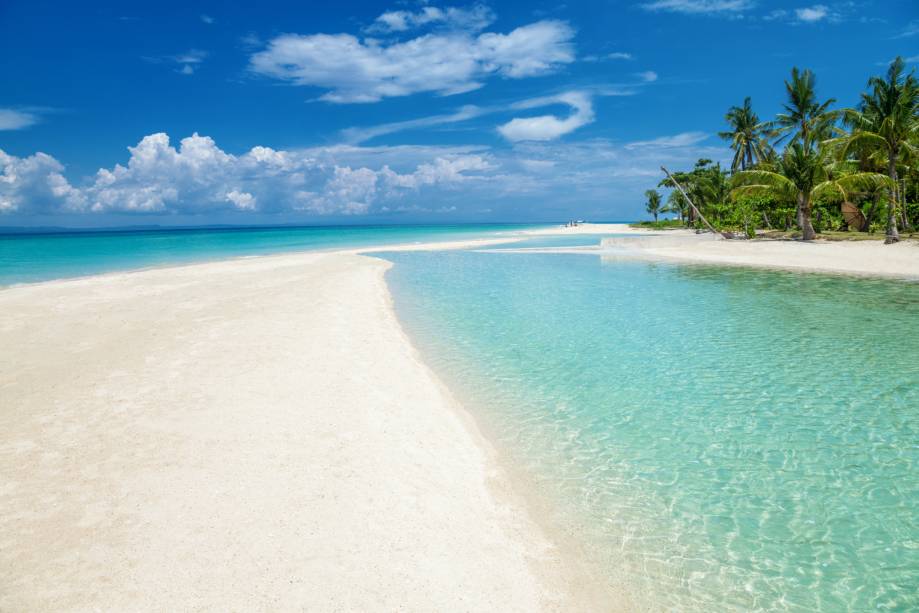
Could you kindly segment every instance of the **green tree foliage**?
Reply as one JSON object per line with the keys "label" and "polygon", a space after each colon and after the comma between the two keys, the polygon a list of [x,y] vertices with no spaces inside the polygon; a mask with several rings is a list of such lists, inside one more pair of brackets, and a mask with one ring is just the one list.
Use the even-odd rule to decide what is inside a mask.
{"label": "green tree foliage", "polygon": [[916,143],[919,132],[919,84],[915,76],[915,70],[905,75],[905,63],[902,57],[897,57],[891,64],[885,78],[876,76],[868,80],[868,92],[862,93],[860,105],[854,109],[845,109],[844,122],[852,131],[836,141],[842,144],[841,150],[843,158],[856,151],[861,158],[884,166],[891,183],[888,192],[886,239],[888,243],[898,241],[897,217],[899,194],[897,187],[899,167],[919,159],[919,148]]}
{"label": "green tree foliage", "polygon": [[774,171],[764,170],[740,171],[732,177],[732,196],[755,194],[770,194],[781,202],[796,203],[803,240],[812,240],[816,235],[812,220],[812,207],[817,198],[830,198],[840,202],[848,198],[851,192],[867,190],[879,185],[888,185],[891,181],[886,175],[857,172],[834,179],[830,176],[827,150],[807,148],[801,143],[795,143],[786,148]]}
{"label": "green tree foliage", "polygon": [[771,148],[767,139],[768,132],[766,124],[761,122],[753,110],[750,97],[746,97],[741,107],[733,106],[724,117],[731,130],[718,133],[720,137],[731,142],[730,146],[735,152],[731,167],[732,171],[751,169],[755,164],[769,160],[771,156]]}
{"label": "green tree foliage", "polygon": [[[880,227],[882,218],[887,220],[887,243],[898,239],[897,226],[906,227],[911,219],[919,221],[919,83],[913,70],[907,74],[903,58],[896,58],[884,77],[872,77],[857,109],[832,110],[835,99],[819,100],[813,71],[794,68],[785,83],[786,103],[773,121],[760,121],[747,97],[741,106],[732,106],[724,117],[730,128],[718,134],[729,143],[734,155],[729,173],[708,159],[700,159],[691,170],[671,173],[683,188],[692,202],[717,229],[743,230],[750,237],[758,226],[788,230],[793,223],[801,229],[803,240],[811,240],[823,229],[847,229],[840,206],[844,200],[861,206],[868,222],[865,229]],[[694,209],[667,179],[657,186],[671,190],[663,211],[675,213],[690,226],[696,225]]]}
{"label": "green tree foliage", "polygon": [[787,100],[783,106],[784,112],[779,114],[771,124],[771,129],[777,143],[788,140],[789,145],[800,145],[807,149],[816,148],[820,142],[833,136],[836,131],[834,125],[839,115],[838,111],[832,111],[828,109],[836,100],[831,98],[821,103],[816,98],[816,78],[813,72],[809,70],[800,71],[796,66],[792,71],[790,81],[785,81]]}
{"label": "green tree foliage", "polygon": [[655,222],[657,222],[659,214],[661,211],[661,203],[662,201],[660,193],[652,189],[650,190],[646,190],[645,194],[646,198],[646,211],[653,216]]}

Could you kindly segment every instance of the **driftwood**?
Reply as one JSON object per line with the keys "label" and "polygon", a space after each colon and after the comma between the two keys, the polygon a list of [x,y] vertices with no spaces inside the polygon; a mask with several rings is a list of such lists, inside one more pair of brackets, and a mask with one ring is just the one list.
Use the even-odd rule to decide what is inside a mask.
{"label": "driftwood", "polygon": [[665,167],[661,166],[661,168],[668,178],[677,188],[690,206],[696,214],[703,222],[712,233],[718,234],[727,239],[733,239],[734,237],[733,233],[724,232],[720,232],[715,229],[702,214],[698,208],[693,203],[686,192]]}
{"label": "driftwood", "polygon": [[858,231],[862,230],[866,226],[867,220],[865,216],[857,206],[849,202],[843,202],[841,206],[841,210],[846,223],[850,229]]}

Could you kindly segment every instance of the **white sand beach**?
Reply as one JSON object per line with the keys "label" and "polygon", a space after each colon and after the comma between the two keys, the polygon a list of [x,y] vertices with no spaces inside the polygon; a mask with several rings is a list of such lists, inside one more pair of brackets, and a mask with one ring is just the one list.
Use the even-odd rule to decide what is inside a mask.
{"label": "white sand beach", "polygon": [[864,276],[919,279],[919,245],[911,240],[891,245],[884,245],[882,241],[830,241],[820,240],[807,242],[786,240],[725,240],[710,234],[690,234],[682,233],[618,239],[609,238],[602,241],[602,250],[613,250],[644,258],[722,265],[741,266]]}
{"label": "white sand beach", "polygon": [[268,256],[20,286],[0,291],[0,541],[0,611],[174,610],[467,611],[610,610],[594,585],[537,525],[473,423],[419,358],[396,321],[383,275],[388,265],[381,260],[348,253]]}
{"label": "white sand beach", "polygon": [[[603,238],[599,250],[604,257],[678,261],[722,265],[742,266],[865,276],[915,279],[919,279],[919,242],[908,240],[887,246],[881,241],[834,241],[820,240],[805,242],[794,240],[726,240],[710,233],[697,234],[693,231],[678,229],[658,232],[639,228],[633,228],[626,224],[582,224],[576,227],[528,231],[529,235],[578,234],[610,234],[630,236]],[[548,252],[582,252],[595,253],[597,249],[586,250],[582,248],[553,248],[541,250]]]}

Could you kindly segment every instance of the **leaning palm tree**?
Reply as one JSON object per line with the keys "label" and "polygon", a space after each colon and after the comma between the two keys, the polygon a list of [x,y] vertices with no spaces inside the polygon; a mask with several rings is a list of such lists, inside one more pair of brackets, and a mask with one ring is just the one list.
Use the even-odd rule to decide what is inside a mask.
{"label": "leaning palm tree", "polygon": [[751,97],[746,97],[741,107],[733,106],[724,117],[730,127],[729,131],[719,132],[720,137],[731,142],[730,146],[735,152],[731,167],[732,173],[741,170],[747,170],[759,163],[769,159],[769,145],[766,138],[766,123],[761,123],[752,108]]}
{"label": "leaning palm tree", "polygon": [[877,76],[870,78],[868,84],[869,92],[863,94],[858,109],[845,109],[844,122],[851,127],[851,134],[838,140],[842,141],[842,156],[857,151],[886,165],[888,175],[892,184],[890,190],[885,244],[899,241],[896,216],[897,204],[896,186],[898,179],[897,165],[911,158],[919,158],[919,147],[913,144],[919,134],[919,84],[913,71],[904,76],[905,63],[902,57],[897,57],[890,65],[885,79]]}
{"label": "leaning palm tree", "polygon": [[772,133],[776,138],[776,144],[790,138],[787,144],[799,144],[807,148],[813,148],[822,141],[832,136],[834,132],[834,125],[839,113],[828,109],[836,100],[831,98],[821,103],[816,98],[816,79],[813,72],[806,69],[801,71],[796,67],[792,69],[791,81],[785,81],[788,100],[783,106],[785,112],[778,115],[770,125]]}
{"label": "leaning palm tree", "polygon": [[650,190],[646,190],[645,194],[646,198],[646,211],[654,217],[654,221],[658,222],[658,216],[661,210],[661,197],[660,193],[652,189]]}
{"label": "leaning palm tree", "polygon": [[889,177],[878,173],[858,172],[837,178],[831,178],[828,168],[829,150],[808,148],[801,143],[795,143],[788,146],[776,165],[776,171],[758,170],[737,172],[732,179],[732,199],[742,195],[771,195],[782,201],[796,204],[799,214],[799,224],[803,240],[808,241],[817,237],[811,220],[813,201],[822,196],[847,199],[851,192],[864,191],[878,184],[888,185],[892,182]]}

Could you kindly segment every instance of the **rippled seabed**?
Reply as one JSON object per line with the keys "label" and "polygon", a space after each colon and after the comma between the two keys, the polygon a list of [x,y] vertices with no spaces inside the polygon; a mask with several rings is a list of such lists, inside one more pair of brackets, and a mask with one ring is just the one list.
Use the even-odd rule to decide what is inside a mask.
{"label": "rippled seabed", "polygon": [[503,450],[556,502],[553,521],[580,538],[613,584],[625,583],[654,609],[714,611],[735,610],[919,610],[919,284],[710,267],[605,261],[594,255],[436,252],[384,255],[397,264],[389,274],[399,315],[431,364],[459,394]]}

